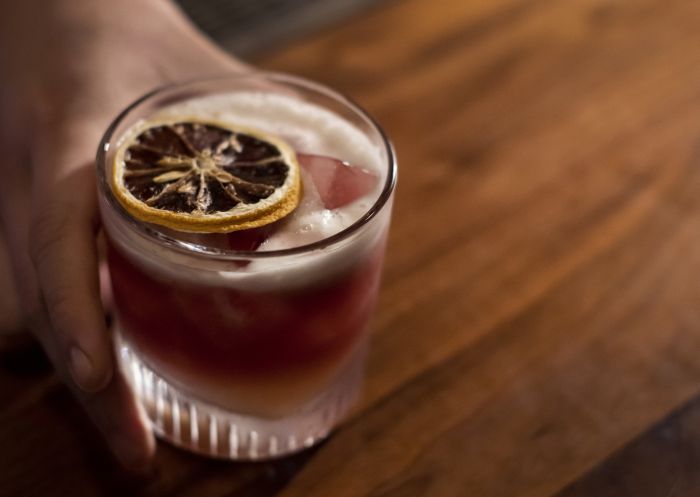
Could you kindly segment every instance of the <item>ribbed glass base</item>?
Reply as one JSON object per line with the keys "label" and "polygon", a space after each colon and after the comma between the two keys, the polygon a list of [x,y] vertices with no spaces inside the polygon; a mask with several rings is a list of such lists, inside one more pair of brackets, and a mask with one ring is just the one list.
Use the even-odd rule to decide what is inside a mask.
{"label": "ribbed glass base", "polygon": [[144,407],[158,437],[182,448],[211,457],[239,460],[255,460],[275,458],[291,454],[312,446],[325,438],[357,400],[361,386],[363,371],[363,354],[359,354],[339,377],[319,396],[292,415],[282,418],[267,418],[238,414],[207,403],[182,392],[147,366],[124,341],[120,339],[117,346],[117,354],[122,368],[137,397]]}

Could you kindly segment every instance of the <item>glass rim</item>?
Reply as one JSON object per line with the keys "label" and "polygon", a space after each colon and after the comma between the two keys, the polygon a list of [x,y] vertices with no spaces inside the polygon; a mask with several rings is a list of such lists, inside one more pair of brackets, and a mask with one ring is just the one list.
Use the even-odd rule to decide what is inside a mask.
{"label": "glass rim", "polygon": [[[350,97],[319,83],[297,76],[273,71],[254,71],[247,73],[233,73],[204,78],[197,78],[159,86],[136,99],[117,115],[107,128],[98,146],[96,161],[98,188],[112,209],[129,227],[148,239],[182,253],[220,260],[252,259],[291,256],[316,251],[336,244],[348,238],[364,226],[378,214],[389,200],[395,187],[397,176],[397,166],[394,148],[385,131],[367,111]],[[284,249],[265,251],[238,250],[213,248],[182,241],[158,231],[131,216],[115,197],[110,186],[106,173],[106,156],[110,148],[116,129],[129,114],[140,105],[158,95],[170,90],[184,89],[191,85],[213,83],[218,81],[254,79],[260,78],[279,83],[298,86],[316,92],[332,99],[347,107],[367,121],[378,134],[387,157],[386,161],[387,175],[381,192],[369,209],[357,220],[339,232],[312,243]]]}

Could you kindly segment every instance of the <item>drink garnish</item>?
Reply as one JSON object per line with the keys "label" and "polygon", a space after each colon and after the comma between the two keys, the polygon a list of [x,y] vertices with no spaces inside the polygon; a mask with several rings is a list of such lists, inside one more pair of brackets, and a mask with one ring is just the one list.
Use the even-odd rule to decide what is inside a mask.
{"label": "drink garnish", "polygon": [[263,132],[215,121],[188,119],[173,121],[149,121],[140,125],[122,141],[115,156],[112,187],[115,195],[123,207],[137,219],[181,231],[205,233],[222,233],[260,227],[278,220],[290,213],[298,204],[300,196],[300,174],[296,155],[292,148],[282,140]]}

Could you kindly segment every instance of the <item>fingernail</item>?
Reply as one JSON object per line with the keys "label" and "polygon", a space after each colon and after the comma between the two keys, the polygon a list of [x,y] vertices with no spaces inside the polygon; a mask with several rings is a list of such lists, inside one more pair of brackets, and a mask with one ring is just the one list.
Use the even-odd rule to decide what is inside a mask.
{"label": "fingernail", "polygon": [[77,346],[72,346],[70,350],[70,369],[73,379],[80,389],[90,392],[96,390],[94,375],[94,369],[92,363],[86,354]]}

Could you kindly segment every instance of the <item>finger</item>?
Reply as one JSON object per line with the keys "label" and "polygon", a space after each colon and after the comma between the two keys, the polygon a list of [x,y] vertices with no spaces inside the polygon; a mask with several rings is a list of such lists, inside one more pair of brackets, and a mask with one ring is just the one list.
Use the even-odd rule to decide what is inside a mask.
{"label": "finger", "polygon": [[148,469],[155,452],[155,440],[150,428],[146,414],[129,387],[122,372],[117,370],[106,387],[95,393],[87,392],[77,387],[71,379],[71,374],[62,355],[62,349],[50,327],[46,314],[36,316],[33,322],[34,329],[44,349],[54,365],[58,374],[64,381],[102,435],[114,456],[125,469],[141,473]]}
{"label": "finger", "polygon": [[98,268],[95,244],[96,208],[93,168],[83,166],[63,176],[53,185],[47,199],[36,199],[37,204],[33,213],[30,231],[30,252],[51,327],[74,382],[81,389],[87,392],[97,392],[107,385],[113,373],[113,356],[99,295]]}
{"label": "finger", "polygon": [[86,393],[73,385],[65,360],[64,349],[51,329],[41,302],[35,269],[29,256],[30,198],[28,194],[30,188],[29,159],[21,160],[15,154],[7,154],[0,165],[6,171],[11,171],[0,184],[0,220],[7,243],[10,264],[20,296],[19,300],[24,315],[55,367],[59,376],[70,386],[75,396],[106,439],[112,452],[125,468],[132,470],[141,470],[146,467],[155,450],[154,439],[139,405],[129,389],[122,374],[118,370],[106,388],[96,394]]}
{"label": "finger", "polygon": [[133,471],[141,471],[146,468],[155,451],[155,441],[141,408],[127,385],[123,375],[117,370],[107,386],[98,393],[87,393],[74,385],[66,361],[63,343],[52,330],[42,304],[35,270],[29,256],[29,199],[26,193],[29,189],[29,175],[19,172],[12,176],[12,184],[6,182],[2,184],[2,192],[0,200],[0,215],[7,238],[11,265],[21,294],[21,303],[26,316],[31,316],[31,326],[61,378],[69,385],[73,393],[105,438],[111,450],[122,466]]}
{"label": "finger", "polygon": [[155,452],[155,440],[150,430],[146,414],[135,398],[122,374],[118,371],[110,382],[108,386],[97,393],[91,394],[74,388],[74,393],[106,440],[111,450],[122,466],[131,471],[142,472],[148,468]]}
{"label": "finger", "polygon": [[34,329],[44,349],[54,365],[58,374],[62,378],[104,438],[110,450],[121,465],[127,470],[141,473],[148,469],[155,452],[155,440],[146,414],[129,387],[121,370],[116,370],[108,385],[98,392],[90,393],[79,388],[71,380],[71,374],[62,355],[62,349],[50,327],[47,317],[44,313],[33,320]]}

